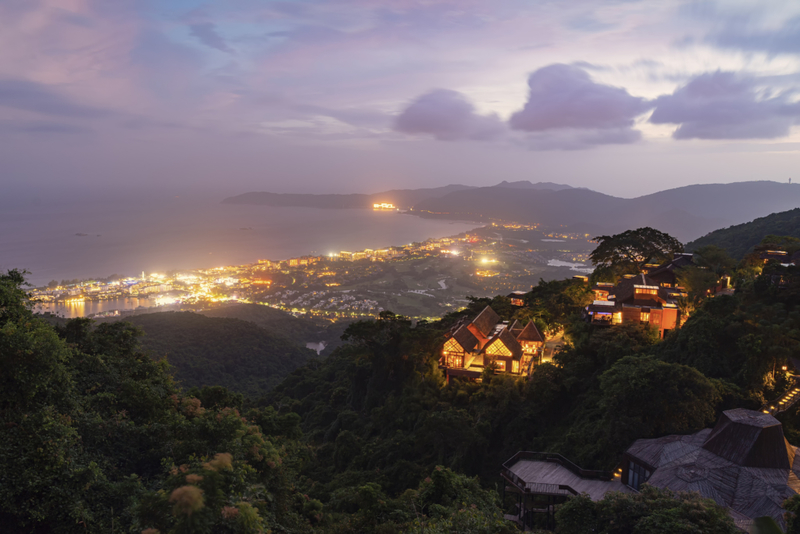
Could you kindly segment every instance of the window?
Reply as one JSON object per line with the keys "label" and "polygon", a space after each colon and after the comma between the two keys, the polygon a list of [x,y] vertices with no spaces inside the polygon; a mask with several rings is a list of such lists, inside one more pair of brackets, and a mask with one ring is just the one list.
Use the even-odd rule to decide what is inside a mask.
{"label": "window", "polygon": [[447,352],[463,352],[462,348],[455,338],[452,338],[446,342],[443,349]]}
{"label": "window", "polygon": [[493,356],[512,356],[511,351],[499,340],[495,340],[486,350],[486,354]]}
{"label": "window", "polygon": [[501,360],[497,360],[494,362],[497,368],[497,371],[505,372],[506,370],[506,362]]}
{"label": "window", "polygon": [[643,322],[647,322],[649,323],[650,318],[650,314],[649,310],[647,311],[641,311],[640,314],[640,321]]}
{"label": "window", "polygon": [[446,363],[447,361],[447,367],[454,368],[462,368],[464,364],[464,359],[463,355],[457,354],[447,354]]}
{"label": "window", "polygon": [[512,373],[518,374],[520,371],[520,362],[515,360],[516,361],[512,361]]}
{"label": "window", "polygon": [[642,466],[631,461],[630,460],[629,464],[627,485],[638,491],[641,487],[642,484],[648,480],[651,473]]}
{"label": "window", "polygon": [[635,290],[635,294],[638,295],[655,295],[659,294],[657,289],[644,288],[636,288]]}

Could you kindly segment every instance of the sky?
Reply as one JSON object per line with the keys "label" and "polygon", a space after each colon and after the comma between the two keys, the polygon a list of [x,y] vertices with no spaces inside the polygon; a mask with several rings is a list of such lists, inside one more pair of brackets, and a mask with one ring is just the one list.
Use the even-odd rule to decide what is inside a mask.
{"label": "sky", "polygon": [[0,183],[6,191],[136,191],[152,195],[204,191],[225,196],[251,191],[341,193],[460,184],[481,185],[520,180],[562,182],[628,198],[694,183],[722,183],[751,180],[800,181],[800,1],[650,1],[396,0],[202,0],[0,0]]}

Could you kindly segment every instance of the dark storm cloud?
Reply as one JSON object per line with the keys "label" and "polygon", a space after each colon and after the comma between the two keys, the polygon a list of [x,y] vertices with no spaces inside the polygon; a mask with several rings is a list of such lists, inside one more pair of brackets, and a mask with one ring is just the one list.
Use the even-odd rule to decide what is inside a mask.
{"label": "dark storm cloud", "polygon": [[635,117],[648,110],[652,106],[644,99],[632,96],[624,89],[595,83],[584,70],[575,66],[556,64],[539,69],[529,76],[529,98],[523,109],[512,115],[509,122],[512,128],[529,132],[544,131],[563,128],[590,129],[615,129],[632,127]]}
{"label": "dark storm cloud", "polygon": [[395,119],[394,130],[408,134],[429,134],[440,140],[491,140],[501,135],[506,128],[495,114],[484,116],[475,112],[475,107],[461,94],[453,90],[437,89],[418,97]]}
{"label": "dark storm cloud", "polygon": [[35,112],[46,115],[77,118],[93,118],[108,115],[108,111],[79,104],[62,95],[47,85],[23,80],[0,80],[0,106]]}
{"label": "dark storm cloud", "polygon": [[202,22],[189,25],[190,33],[202,43],[212,48],[228,53],[232,53],[234,52],[217,32],[214,24],[209,22]]}
{"label": "dark storm cloud", "polygon": [[680,124],[673,134],[674,139],[772,139],[788,135],[791,126],[797,123],[800,116],[800,104],[788,102],[786,93],[775,96],[759,94],[757,80],[734,73],[718,71],[697,76],[670,95],[662,96],[655,100],[656,107],[649,121],[655,124]]}

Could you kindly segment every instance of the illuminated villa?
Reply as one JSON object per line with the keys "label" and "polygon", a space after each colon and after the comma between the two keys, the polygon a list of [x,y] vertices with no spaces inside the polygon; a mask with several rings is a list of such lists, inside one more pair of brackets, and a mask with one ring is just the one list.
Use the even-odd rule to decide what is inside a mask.
{"label": "illuminated villa", "polygon": [[517,321],[502,321],[493,309],[488,306],[471,322],[463,321],[456,324],[447,336],[443,349],[439,367],[444,370],[448,381],[453,375],[470,379],[479,379],[487,366],[494,365],[496,372],[514,375],[526,375],[530,373],[535,359],[540,356],[545,341],[532,320],[524,327]]}

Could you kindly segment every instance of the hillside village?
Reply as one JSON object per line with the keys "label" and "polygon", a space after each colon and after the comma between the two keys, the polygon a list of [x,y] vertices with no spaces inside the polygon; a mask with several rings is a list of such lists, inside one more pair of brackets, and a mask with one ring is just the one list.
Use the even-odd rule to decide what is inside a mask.
{"label": "hillside village", "polygon": [[[94,462],[104,483],[94,482],[92,499],[126,513],[141,531],[180,532],[200,523],[211,530],[265,528],[317,532],[450,532],[472,523],[486,532],[547,531],[572,534],[607,529],[609,513],[630,525],[645,524],[666,509],[671,521],[699,521],[708,532],[753,532],[766,522],[789,532],[796,524],[794,511],[800,509],[795,461],[800,435],[795,355],[800,352],[800,278],[795,271],[800,240],[767,238],[739,262],[712,245],[684,252],[683,245],[649,228],[599,238],[591,257],[596,271],[486,298],[468,297],[466,307],[434,321],[415,320],[383,310],[376,319],[351,323],[331,356],[288,367],[287,375],[257,397],[258,381],[251,381],[248,397],[211,383],[184,390],[174,383],[165,365],[138,351],[137,331],[125,323],[57,322],[55,328],[33,317],[23,303],[20,273],[3,275],[2,343],[26,348],[48,371],[24,380],[45,381],[51,376],[70,376],[58,384],[59,397],[30,398],[20,394],[26,370],[9,360],[10,381],[2,396],[8,433],[0,443],[2,458],[15,474],[28,464],[44,469],[48,460],[14,452],[22,442],[46,439],[43,426],[27,427],[22,415],[30,413],[82,438],[50,444],[77,459],[36,482],[37,513],[24,508],[4,520],[27,526],[51,518],[88,520],[85,491],[72,490],[64,512],[53,512],[84,463]],[[0,490],[5,501],[24,499],[18,477]],[[251,339],[255,358],[273,358],[257,346],[259,335],[236,323]],[[203,360],[226,372],[232,361],[215,362],[209,352]],[[620,243],[638,242],[636,253],[620,254]],[[111,526],[112,516],[93,515],[92,524]],[[191,370],[191,356],[183,355],[177,371]],[[195,500],[184,509],[176,504],[184,493]],[[157,324],[159,314],[142,317]],[[49,409],[65,415],[53,420]]]}

